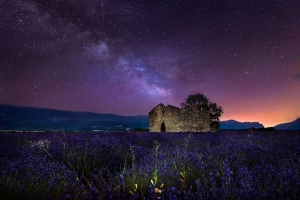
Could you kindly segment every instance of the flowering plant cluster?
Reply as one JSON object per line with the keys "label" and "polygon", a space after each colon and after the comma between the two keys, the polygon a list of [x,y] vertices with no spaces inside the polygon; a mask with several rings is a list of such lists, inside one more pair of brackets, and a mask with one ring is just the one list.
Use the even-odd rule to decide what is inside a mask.
{"label": "flowering plant cluster", "polygon": [[298,132],[270,132],[266,133],[232,132],[220,132],[216,133],[0,133],[0,199],[174,199],[300,199],[300,138]]}
{"label": "flowering plant cluster", "polygon": [[44,139],[37,141],[30,141],[29,146],[33,148],[36,147],[40,149],[48,149],[50,146],[50,141],[46,139],[42,140]]}

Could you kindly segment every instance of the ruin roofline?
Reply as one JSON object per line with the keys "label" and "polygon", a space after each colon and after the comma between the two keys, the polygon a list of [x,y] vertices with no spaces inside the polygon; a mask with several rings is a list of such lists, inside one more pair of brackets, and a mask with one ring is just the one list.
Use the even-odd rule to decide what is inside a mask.
{"label": "ruin roofline", "polygon": [[[191,105],[187,107],[182,108],[180,107],[174,106],[169,104],[166,106],[162,103],[160,103],[154,107],[149,113],[150,113],[159,108],[160,107],[162,107],[166,109],[169,108],[174,109],[178,109],[182,111],[189,110],[193,110],[199,106],[197,105]],[[206,110],[201,110],[204,111]]]}
{"label": "ruin roofline", "polygon": [[157,108],[161,107],[165,108],[166,106],[164,104],[160,103],[154,107],[149,113],[154,112],[154,110],[159,109]]}

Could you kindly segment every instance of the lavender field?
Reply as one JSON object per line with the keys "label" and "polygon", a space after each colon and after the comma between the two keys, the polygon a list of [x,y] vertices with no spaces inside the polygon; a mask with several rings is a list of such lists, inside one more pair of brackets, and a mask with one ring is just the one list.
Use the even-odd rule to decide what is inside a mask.
{"label": "lavender field", "polygon": [[0,133],[0,199],[300,199],[300,132],[229,132],[207,133]]}

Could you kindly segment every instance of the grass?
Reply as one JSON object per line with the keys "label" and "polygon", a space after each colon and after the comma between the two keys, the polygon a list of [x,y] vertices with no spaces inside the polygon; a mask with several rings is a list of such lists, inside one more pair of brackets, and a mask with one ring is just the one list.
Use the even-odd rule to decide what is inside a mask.
{"label": "grass", "polygon": [[267,198],[298,199],[300,195],[300,163],[299,158],[300,152],[298,132],[283,133],[279,132],[250,134],[246,133],[225,132],[225,133],[101,133],[46,133],[23,134],[1,133],[0,148],[0,185],[1,199],[64,199],[108,199],[112,198],[135,199],[156,199],[160,198],[173,199],[238,199]]}

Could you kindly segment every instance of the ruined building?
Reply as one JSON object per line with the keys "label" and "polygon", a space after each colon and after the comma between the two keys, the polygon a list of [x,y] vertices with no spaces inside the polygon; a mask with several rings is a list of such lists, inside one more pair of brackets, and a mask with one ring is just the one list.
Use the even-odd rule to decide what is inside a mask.
{"label": "ruined building", "polygon": [[205,132],[210,131],[210,115],[209,111],[199,110],[196,105],[185,108],[180,108],[170,105],[166,106],[160,103],[149,112],[149,131],[152,132]]}

